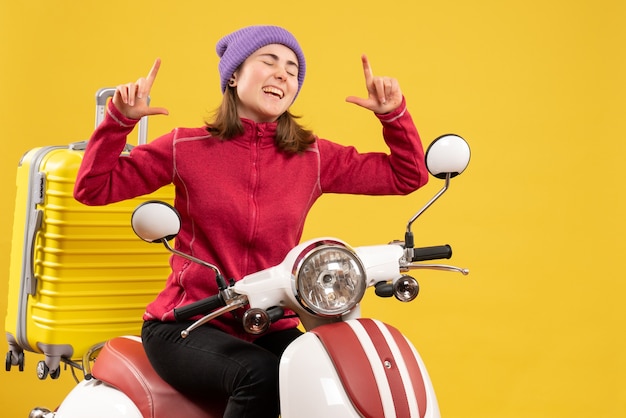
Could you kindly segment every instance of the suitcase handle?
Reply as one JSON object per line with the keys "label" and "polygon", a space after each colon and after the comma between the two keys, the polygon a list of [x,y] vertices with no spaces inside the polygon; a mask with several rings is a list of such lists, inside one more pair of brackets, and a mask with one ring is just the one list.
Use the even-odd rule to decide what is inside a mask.
{"label": "suitcase handle", "polygon": [[35,242],[36,236],[41,227],[43,218],[43,210],[34,210],[34,216],[30,216],[30,225],[28,225],[28,230],[32,232],[32,236],[27,241],[27,254],[30,254],[30,263],[27,262],[25,277],[25,285],[28,294],[34,296],[36,293],[36,280],[34,272],[35,268],[34,264],[35,260]]}
{"label": "suitcase handle", "polygon": [[[96,104],[95,127],[97,128],[104,119],[106,112],[107,99],[114,97],[113,96],[116,90],[115,88],[107,87],[99,89],[96,93]],[[138,145],[145,144],[147,143],[147,135],[148,119],[146,115],[140,119],[138,130]],[[148,105],[150,101],[150,96],[147,99]]]}

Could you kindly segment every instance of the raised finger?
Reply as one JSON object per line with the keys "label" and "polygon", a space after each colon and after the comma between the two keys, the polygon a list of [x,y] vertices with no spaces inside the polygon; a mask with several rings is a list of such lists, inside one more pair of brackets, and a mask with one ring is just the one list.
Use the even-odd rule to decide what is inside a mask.
{"label": "raised finger", "polygon": [[154,63],[147,76],[146,79],[148,83],[148,87],[151,87],[156,78],[157,75],[161,64],[161,59],[157,58]]}
{"label": "raised finger", "polygon": [[362,62],[363,70],[365,78],[366,84],[369,88],[371,81],[373,77],[373,73],[371,67],[371,66],[367,57],[364,53],[361,58]]}

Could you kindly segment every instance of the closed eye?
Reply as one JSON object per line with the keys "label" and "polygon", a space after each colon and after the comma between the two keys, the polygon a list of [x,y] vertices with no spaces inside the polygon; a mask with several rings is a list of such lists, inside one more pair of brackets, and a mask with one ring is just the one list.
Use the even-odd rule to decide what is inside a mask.
{"label": "closed eye", "polygon": [[[296,62],[289,60],[286,63],[286,67],[288,67],[287,74],[292,77],[297,77],[299,68]],[[266,58],[261,61],[268,66],[272,66],[277,64],[279,60],[279,56],[272,54],[263,54],[262,57]]]}

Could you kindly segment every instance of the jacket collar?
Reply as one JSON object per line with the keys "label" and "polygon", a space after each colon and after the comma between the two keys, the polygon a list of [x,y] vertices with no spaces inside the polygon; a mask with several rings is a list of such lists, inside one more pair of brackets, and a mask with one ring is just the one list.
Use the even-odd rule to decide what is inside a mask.
{"label": "jacket collar", "polygon": [[266,122],[258,123],[249,119],[241,118],[241,121],[244,129],[244,133],[241,138],[243,140],[250,143],[257,142],[263,145],[274,145],[277,128],[277,122]]}

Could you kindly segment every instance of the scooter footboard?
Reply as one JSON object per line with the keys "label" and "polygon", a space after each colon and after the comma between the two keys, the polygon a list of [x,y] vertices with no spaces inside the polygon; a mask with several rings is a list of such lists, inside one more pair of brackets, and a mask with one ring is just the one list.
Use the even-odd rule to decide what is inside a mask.
{"label": "scooter footboard", "polygon": [[[285,418],[293,416],[306,417],[307,410],[320,413],[320,405],[328,405],[324,416],[361,417],[436,418],[441,416],[434,391],[424,364],[413,345],[395,328],[376,320],[368,319],[357,319],[319,327],[297,339],[284,353],[281,368],[281,409]],[[293,405],[299,405],[297,412],[288,410]],[[296,403],[292,396],[300,397]],[[283,401],[285,394],[288,400]]]}

